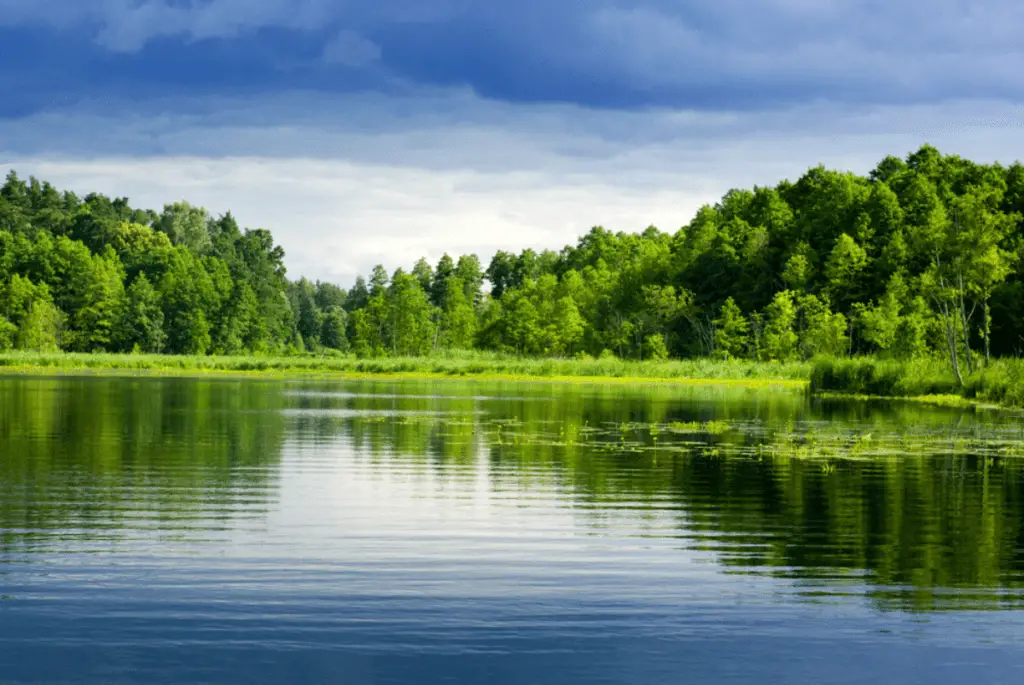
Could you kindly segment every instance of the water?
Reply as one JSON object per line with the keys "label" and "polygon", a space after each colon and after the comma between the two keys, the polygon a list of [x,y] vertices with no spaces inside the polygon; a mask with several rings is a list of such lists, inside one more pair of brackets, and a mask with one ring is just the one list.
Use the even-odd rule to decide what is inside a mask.
{"label": "water", "polygon": [[1024,676],[1024,430],[1018,416],[888,403],[819,402],[791,392],[579,385],[0,378],[0,683],[435,683],[752,683],[779,682],[1020,683]]}

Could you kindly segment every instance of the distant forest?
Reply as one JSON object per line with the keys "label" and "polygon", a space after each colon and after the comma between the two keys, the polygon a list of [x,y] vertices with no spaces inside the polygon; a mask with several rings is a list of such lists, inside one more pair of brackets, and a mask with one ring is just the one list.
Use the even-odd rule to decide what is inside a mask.
{"label": "distant forest", "polygon": [[230,213],[217,217],[184,202],[166,205],[161,212],[131,208],[127,199],[90,194],[83,198],[11,172],[0,190],[0,349],[162,352],[176,354],[274,354],[331,350],[363,356],[428,355],[444,350],[477,348],[538,356],[614,356],[639,359],[703,356],[785,360],[830,355],[868,354],[905,359],[939,352],[969,372],[991,355],[1019,355],[1024,347],[1024,165],[977,164],[926,145],[904,159],[885,157],[867,177],[815,167],[794,182],[729,192],[715,205],[702,207],[690,223],[670,234],[652,227],[640,233],[613,233],[598,227],[560,251],[498,252],[485,269],[476,256],[442,257],[436,265],[423,260],[389,275],[381,265],[347,290],[334,284],[287,279],[282,251],[267,230],[240,228]]}

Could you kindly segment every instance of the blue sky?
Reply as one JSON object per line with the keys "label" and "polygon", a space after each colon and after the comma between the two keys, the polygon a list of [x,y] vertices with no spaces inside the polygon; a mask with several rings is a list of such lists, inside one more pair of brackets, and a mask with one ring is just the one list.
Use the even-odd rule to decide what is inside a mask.
{"label": "blue sky", "polygon": [[269,227],[287,251],[290,274],[346,281],[380,261],[390,269],[424,256],[475,250],[485,261],[496,248],[559,247],[594,225],[634,231],[652,223],[672,231],[731,187],[773,183],[819,163],[866,172],[883,154],[906,154],[924,142],[986,161],[1013,161],[1023,139],[1024,62],[1019,34],[1024,24],[1024,4],[1005,0],[858,0],[827,2],[808,0],[562,0],[503,3],[467,0],[0,0],[0,164],[74,188],[125,195],[144,207],[186,198],[219,213],[229,208],[247,225]]}

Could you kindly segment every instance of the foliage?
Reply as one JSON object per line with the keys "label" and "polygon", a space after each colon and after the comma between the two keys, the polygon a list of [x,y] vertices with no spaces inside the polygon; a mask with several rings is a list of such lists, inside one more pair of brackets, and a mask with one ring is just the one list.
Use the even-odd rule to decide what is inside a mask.
{"label": "foliage", "polygon": [[866,358],[847,359],[821,358],[814,361],[810,377],[810,389],[814,392],[837,392],[848,394],[896,397],[919,397],[931,395],[961,395],[968,399],[1011,407],[1024,408],[1024,359],[1000,359],[966,377],[962,388],[948,366],[940,356],[917,357],[911,361],[901,361]]}
{"label": "foliage", "polygon": [[815,166],[798,179],[751,190],[732,190],[672,234],[650,227],[639,233],[614,233],[597,226],[562,251],[497,252],[484,270],[476,255],[443,256],[434,264],[424,259],[389,276],[381,264],[347,291],[334,284],[286,279],[284,253],[265,229],[241,229],[229,213],[218,217],[185,202],[168,203],[160,213],[130,208],[128,201],[94,194],[81,198],[11,173],[0,191],[0,282],[5,291],[0,323],[0,347],[58,348],[69,351],[143,351],[182,354],[218,354],[350,351],[363,358],[433,356],[468,348],[529,357],[597,357],[608,353],[622,359],[653,360],[704,357],[788,361],[820,355],[877,356],[884,360],[916,360],[943,355],[956,382],[966,384],[996,358],[1024,353],[1024,230],[1024,166],[980,165],[926,146],[902,159],[887,157],[865,177]]}

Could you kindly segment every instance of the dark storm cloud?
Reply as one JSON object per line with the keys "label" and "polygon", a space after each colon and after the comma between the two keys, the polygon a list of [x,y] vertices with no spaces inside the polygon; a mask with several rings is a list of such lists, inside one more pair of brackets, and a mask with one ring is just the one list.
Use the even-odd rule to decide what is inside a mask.
{"label": "dark storm cloud", "polygon": [[849,1],[787,0],[695,0],[690,2],[602,0],[519,0],[505,3],[456,0],[379,2],[311,0],[100,0],[0,0],[0,77],[0,114],[11,116],[58,107],[64,102],[87,97],[136,101],[152,97],[245,94],[297,89],[335,93],[400,90],[427,86],[468,87],[486,98],[514,103],[557,102],[612,109],[655,107],[724,111],[785,107],[823,100],[860,104],[936,103],[948,99],[987,98],[1019,101],[1024,95],[1024,73],[1018,35],[1024,24],[1024,6],[1012,0]]}

